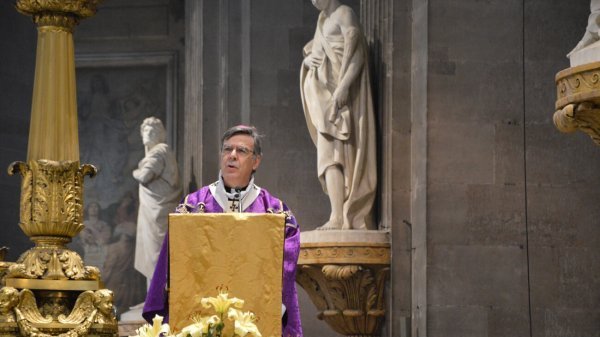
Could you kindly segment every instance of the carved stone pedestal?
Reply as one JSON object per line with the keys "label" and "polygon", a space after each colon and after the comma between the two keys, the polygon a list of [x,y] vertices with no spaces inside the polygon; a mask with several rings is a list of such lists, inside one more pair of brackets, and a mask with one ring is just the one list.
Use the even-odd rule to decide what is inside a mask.
{"label": "carved stone pedestal", "polygon": [[566,69],[556,74],[557,100],[555,104],[554,122],[557,128],[562,132],[568,133],[578,130],[582,131],[589,135],[596,144],[600,146],[600,61]]}
{"label": "carved stone pedestal", "polygon": [[384,294],[385,284],[389,277],[390,265],[390,245],[387,231],[317,231],[302,233],[300,253],[296,280],[305,290],[319,311],[318,318],[324,320],[334,331],[347,336],[380,336],[380,329],[385,316],[385,299]]}

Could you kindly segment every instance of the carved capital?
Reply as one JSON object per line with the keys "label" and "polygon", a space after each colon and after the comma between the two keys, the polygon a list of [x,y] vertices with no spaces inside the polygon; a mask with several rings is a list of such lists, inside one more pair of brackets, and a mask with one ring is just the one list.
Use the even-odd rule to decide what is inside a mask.
{"label": "carved capital", "polygon": [[318,318],[324,320],[332,329],[341,334],[349,336],[379,336],[385,312],[384,288],[389,276],[389,247],[381,244],[338,243],[336,247],[335,243],[309,244],[302,244],[296,280],[305,290],[319,311]]}
{"label": "carved capital", "polygon": [[[26,163],[20,162],[14,162],[9,167],[9,174],[21,173],[22,178],[20,212],[20,226],[26,235],[32,238],[41,236],[46,244],[61,247],[83,229],[83,205],[83,175],[91,175],[96,172],[92,165],[84,165],[80,167],[77,161],[65,161],[37,160]],[[58,239],[52,241],[53,237]]]}
{"label": "carved capital", "polygon": [[35,23],[39,26],[46,26],[61,27],[70,31],[81,19],[93,16],[96,13],[97,7],[101,0],[17,0],[15,6],[20,13],[27,15],[32,16]]}
{"label": "carved capital", "polygon": [[555,126],[562,132],[568,133],[579,130],[589,135],[597,145],[600,145],[600,62],[597,62],[566,69],[556,74],[557,100],[555,104],[556,110],[553,117]]}

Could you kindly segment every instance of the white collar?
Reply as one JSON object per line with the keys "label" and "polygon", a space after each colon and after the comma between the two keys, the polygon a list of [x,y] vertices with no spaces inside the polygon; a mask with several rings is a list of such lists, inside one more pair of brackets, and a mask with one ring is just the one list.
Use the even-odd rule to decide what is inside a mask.
{"label": "white collar", "polygon": [[229,207],[229,199],[239,199],[242,204],[242,211],[244,211],[255,201],[258,196],[260,192],[261,188],[254,184],[254,176],[252,175],[251,179],[246,189],[240,192],[239,198],[236,198],[235,193],[231,193],[226,191],[224,183],[222,179],[221,172],[219,172],[219,180],[209,186],[210,191],[213,196],[222,209],[226,212]]}

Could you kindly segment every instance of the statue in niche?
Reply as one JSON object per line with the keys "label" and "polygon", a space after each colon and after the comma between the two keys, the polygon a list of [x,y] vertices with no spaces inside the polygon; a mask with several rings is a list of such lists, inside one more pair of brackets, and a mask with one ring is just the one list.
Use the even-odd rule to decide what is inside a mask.
{"label": "statue in niche", "polygon": [[352,229],[374,229],[373,208],[377,182],[375,126],[367,57],[367,46],[357,18],[352,9],[336,0],[312,0],[313,5],[321,11],[313,40],[304,47],[304,59],[301,71],[301,92],[304,112],[310,134],[317,149],[317,162],[318,176],[324,191],[329,197],[331,206],[330,219],[319,230]]}
{"label": "statue in niche", "polygon": [[591,0],[590,5],[590,14],[588,20],[588,24],[586,28],[586,32],[582,38],[572,51],[566,57],[571,57],[575,53],[591,45],[600,39],[600,0]]}
{"label": "statue in niche", "polygon": [[181,198],[182,190],[176,159],[174,154],[166,143],[166,131],[161,121],[154,117],[145,118],[140,128],[142,139],[145,149],[145,157],[138,163],[138,168],[133,171],[133,176],[139,183],[139,207],[137,223],[137,234],[135,254],[135,268],[145,276],[149,285],[167,229],[169,213],[174,211]]}

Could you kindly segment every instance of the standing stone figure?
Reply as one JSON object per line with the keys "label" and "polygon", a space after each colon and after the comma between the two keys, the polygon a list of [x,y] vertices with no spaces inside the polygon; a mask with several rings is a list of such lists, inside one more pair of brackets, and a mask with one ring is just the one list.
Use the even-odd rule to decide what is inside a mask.
{"label": "standing stone figure", "polygon": [[586,28],[584,35],[580,41],[575,47],[567,56],[569,57],[578,51],[581,50],[599,40],[600,40],[600,0],[591,0],[590,5],[590,14],[588,20],[588,24]]}
{"label": "standing stone figure", "polygon": [[305,117],[311,137],[317,148],[317,162],[318,176],[324,191],[329,197],[331,205],[331,214],[328,222],[318,229],[374,229],[373,208],[377,181],[376,172],[376,148],[374,114],[368,70],[367,47],[356,16],[352,9],[336,0],[312,0],[313,5],[321,11],[313,40],[304,47],[304,58],[301,74],[301,93]]}
{"label": "standing stone figure", "polygon": [[167,231],[169,213],[174,211],[181,197],[182,189],[179,177],[177,164],[174,154],[166,143],[166,131],[161,121],[153,116],[144,120],[140,128],[143,143],[145,147],[145,157],[138,163],[138,168],[133,171],[133,176],[139,183],[139,207],[137,225],[137,234],[135,254],[135,268],[145,276],[149,284],[152,277],[164,237]]}

